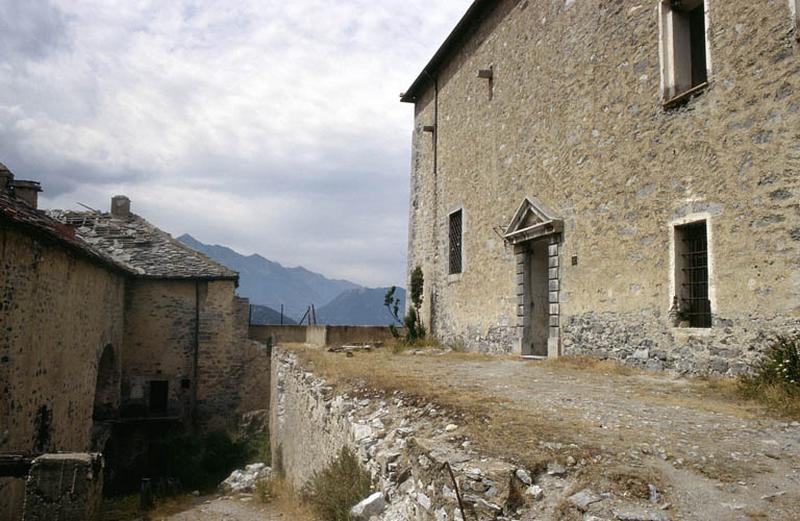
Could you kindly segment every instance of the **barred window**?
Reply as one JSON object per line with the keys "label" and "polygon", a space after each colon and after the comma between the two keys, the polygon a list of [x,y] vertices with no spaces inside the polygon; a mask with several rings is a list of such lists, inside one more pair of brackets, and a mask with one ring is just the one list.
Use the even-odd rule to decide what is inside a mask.
{"label": "barred window", "polygon": [[450,214],[449,219],[449,274],[455,274],[462,273],[463,269],[463,210],[458,210]]}
{"label": "barred window", "polygon": [[707,232],[707,221],[700,221],[675,228],[675,234],[677,278],[676,290],[678,291],[679,308],[682,316],[688,323],[689,327],[698,328],[708,328],[712,326],[712,319],[711,306],[709,298],[709,262]]}

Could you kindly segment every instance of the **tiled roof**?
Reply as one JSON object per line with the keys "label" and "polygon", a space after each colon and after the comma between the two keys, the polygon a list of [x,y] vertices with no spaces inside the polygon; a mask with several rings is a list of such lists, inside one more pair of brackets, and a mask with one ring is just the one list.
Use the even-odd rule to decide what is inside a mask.
{"label": "tiled roof", "polygon": [[0,191],[0,222],[5,222],[20,226],[41,237],[56,242],[77,253],[108,266],[113,269],[128,271],[125,267],[108,258],[104,253],[78,237],[73,228],[49,216],[44,212],[33,208],[24,202],[17,199],[7,192]]}
{"label": "tiled roof", "polygon": [[109,213],[91,212],[79,212],[52,210],[48,214],[60,221],[75,227],[78,236],[116,262],[121,264],[136,275],[147,277],[171,279],[223,279],[238,280],[238,273],[222,265],[185,245],[139,216],[131,213],[128,217],[120,218]]}

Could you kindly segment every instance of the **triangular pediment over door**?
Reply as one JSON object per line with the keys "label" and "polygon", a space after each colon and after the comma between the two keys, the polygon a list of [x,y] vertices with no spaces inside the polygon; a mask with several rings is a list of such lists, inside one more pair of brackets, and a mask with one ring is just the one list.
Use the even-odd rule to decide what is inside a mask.
{"label": "triangular pediment over door", "polygon": [[534,197],[526,197],[521,204],[507,228],[504,236],[505,240],[512,244],[518,244],[554,234],[563,231],[563,220]]}

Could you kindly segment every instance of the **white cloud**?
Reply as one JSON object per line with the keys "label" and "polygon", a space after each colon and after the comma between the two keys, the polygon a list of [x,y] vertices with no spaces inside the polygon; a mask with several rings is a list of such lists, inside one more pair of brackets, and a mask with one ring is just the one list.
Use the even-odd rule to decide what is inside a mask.
{"label": "white cloud", "polygon": [[0,159],[20,176],[44,182],[43,205],[72,206],[78,201],[104,209],[115,192],[131,195],[137,212],[173,233],[189,232],[204,241],[217,243],[370,285],[403,284],[405,265],[411,108],[397,100],[469,5],[470,1],[330,0],[149,1],[143,0],[37,0],[31,3],[0,0],[0,18],[19,22],[0,35]]}

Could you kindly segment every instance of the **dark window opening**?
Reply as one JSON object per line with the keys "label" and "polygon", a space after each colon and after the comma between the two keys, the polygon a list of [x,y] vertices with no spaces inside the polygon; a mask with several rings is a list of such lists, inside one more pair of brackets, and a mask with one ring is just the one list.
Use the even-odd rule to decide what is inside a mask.
{"label": "dark window opening", "polygon": [[157,414],[164,414],[167,412],[168,404],[168,392],[169,386],[168,381],[150,381],[149,408],[150,413]]}
{"label": "dark window opening", "polygon": [[181,382],[181,388],[184,389],[190,389],[191,385],[191,380],[189,379],[182,379]]}
{"label": "dark window opening", "polygon": [[455,274],[462,273],[463,265],[462,261],[463,245],[463,211],[459,210],[449,215],[449,274]]}
{"label": "dark window opening", "polygon": [[51,448],[52,436],[52,409],[47,405],[41,405],[37,411],[34,422],[35,431],[34,450],[40,453],[48,452]]}
{"label": "dark window opening", "polygon": [[671,0],[667,5],[668,17],[664,17],[663,27],[667,55],[663,58],[669,68],[663,71],[667,83],[664,95],[669,106],[685,100],[690,96],[700,91],[708,83],[707,50],[707,30],[705,6],[704,0]]}
{"label": "dark window opening", "polygon": [[692,75],[691,86],[692,88],[707,82],[708,77],[707,73],[706,56],[706,34],[704,4],[702,3],[690,11],[686,15],[688,20],[690,37],[690,46],[692,70]]}
{"label": "dark window opening", "polygon": [[709,275],[707,225],[705,221],[676,227],[677,279],[677,285],[680,315],[683,321],[688,322],[689,327],[698,328],[710,328],[712,323],[711,307],[709,297]]}

